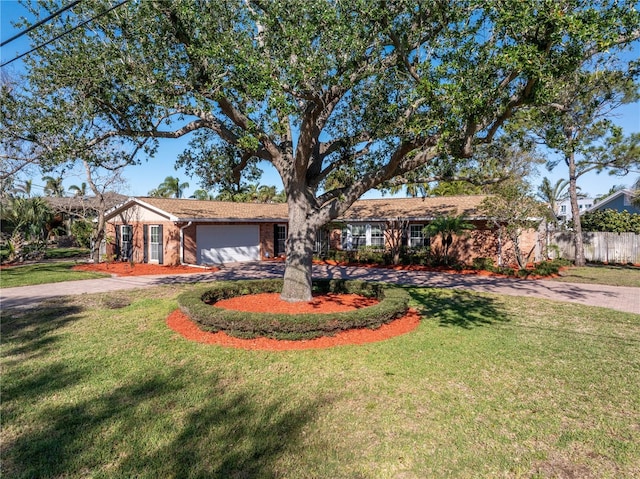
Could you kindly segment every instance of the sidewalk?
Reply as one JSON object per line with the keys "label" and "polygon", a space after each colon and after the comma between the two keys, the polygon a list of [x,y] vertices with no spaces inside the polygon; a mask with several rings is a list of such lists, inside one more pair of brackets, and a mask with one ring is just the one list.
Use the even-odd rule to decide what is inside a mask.
{"label": "sidewalk", "polygon": [[[462,275],[441,273],[353,267],[314,265],[313,273],[315,278],[335,278],[364,279],[375,281],[428,287],[458,289],[494,293],[513,296],[524,296],[603,307],[626,312],[640,314],[640,288],[566,283],[541,280],[522,280],[471,275]],[[2,310],[13,308],[29,308],[49,299],[69,295],[88,294],[157,286],[165,284],[176,284],[221,280],[270,278],[282,277],[284,269],[283,263],[263,263],[229,264],[219,271],[184,275],[166,276],[150,276],[116,277],[11,288],[3,288],[0,292],[0,306]]]}

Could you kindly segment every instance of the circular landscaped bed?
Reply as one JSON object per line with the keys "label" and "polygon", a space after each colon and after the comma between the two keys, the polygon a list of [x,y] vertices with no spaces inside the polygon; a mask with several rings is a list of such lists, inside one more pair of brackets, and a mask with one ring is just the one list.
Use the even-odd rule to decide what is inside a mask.
{"label": "circular landscaped bed", "polygon": [[313,295],[357,295],[363,298],[363,304],[371,304],[346,311],[326,313],[318,312],[299,314],[249,312],[217,306],[217,302],[240,296],[247,296],[247,302],[251,300],[248,296],[264,293],[276,293],[282,290],[283,280],[256,280],[252,281],[231,281],[202,285],[178,296],[179,308],[204,331],[215,332],[222,331],[231,336],[242,338],[253,338],[262,337],[285,340],[301,340],[333,335],[344,330],[368,328],[375,329],[404,315],[408,309],[409,294],[403,289],[396,286],[361,281],[341,280],[318,280],[313,283]]}

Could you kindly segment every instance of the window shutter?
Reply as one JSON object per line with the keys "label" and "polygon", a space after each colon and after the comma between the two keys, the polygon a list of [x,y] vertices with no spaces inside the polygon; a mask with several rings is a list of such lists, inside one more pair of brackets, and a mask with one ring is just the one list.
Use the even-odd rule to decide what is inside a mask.
{"label": "window shutter", "polygon": [[163,264],[163,253],[164,249],[163,232],[163,226],[159,224],[159,249],[158,254],[159,264]]}
{"label": "window shutter", "polygon": [[116,224],[115,229],[115,242],[114,255],[117,257],[121,256],[120,255],[120,250],[121,242],[120,238],[121,234],[121,226]]}
{"label": "window shutter", "polygon": [[143,263],[148,263],[148,257],[149,243],[148,232],[149,228],[147,224],[146,224],[144,225],[143,226]]}

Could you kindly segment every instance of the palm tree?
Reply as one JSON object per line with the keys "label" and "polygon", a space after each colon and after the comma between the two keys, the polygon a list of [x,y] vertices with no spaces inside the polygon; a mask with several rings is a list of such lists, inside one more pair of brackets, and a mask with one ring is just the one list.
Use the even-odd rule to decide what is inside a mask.
{"label": "palm tree", "polygon": [[42,179],[45,183],[44,192],[46,196],[63,197],[64,195],[64,188],[62,182],[62,177],[43,176]]}
{"label": "palm tree", "polygon": [[258,188],[257,197],[257,201],[261,203],[273,203],[275,198],[277,194],[277,188],[274,186],[263,185]]}
{"label": "palm tree", "polygon": [[462,215],[457,217],[447,216],[442,216],[435,219],[423,229],[424,233],[429,236],[441,235],[444,252],[444,257],[447,265],[449,261],[449,248],[453,241],[453,235],[460,236],[466,231],[474,229],[474,225],[466,221]]}
{"label": "palm tree", "polygon": [[548,204],[555,217],[558,212],[558,203],[567,199],[569,196],[568,188],[569,184],[569,180],[559,179],[553,186],[547,177],[544,177],[538,189],[536,197],[542,201]]}
{"label": "palm tree", "polygon": [[597,203],[610,196],[616,193],[625,189],[626,189],[626,185],[615,185],[610,188],[608,192],[605,193],[594,198],[594,203]]}
{"label": "palm tree", "polygon": [[17,186],[12,190],[16,193],[26,198],[30,198],[31,197],[32,185],[32,180],[30,179],[25,181],[20,185]]}
{"label": "palm tree", "polygon": [[427,196],[427,194],[430,190],[428,183],[406,183],[408,184],[394,185],[389,188],[389,192],[392,194],[398,193],[404,190],[407,197],[412,197]]}
{"label": "palm tree", "polygon": [[201,200],[211,200],[213,199],[211,194],[207,191],[203,189],[198,189],[194,191],[193,195],[190,196],[190,198]]}
{"label": "palm tree", "polygon": [[72,185],[67,189],[71,192],[74,192],[74,196],[77,197],[82,197],[86,196],[87,186],[86,182],[82,182],[80,187],[76,185]]}
{"label": "palm tree", "polygon": [[246,188],[244,193],[242,195],[242,199],[239,201],[248,202],[258,202],[259,194],[259,184],[249,184]]}
{"label": "palm tree", "polygon": [[185,189],[189,187],[189,183],[187,182],[180,183],[179,178],[170,176],[167,176],[164,180],[156,189],[149,193],[150,196],[171,197],[178,198],[182,198]]}
{"label": "palm tree", "polygon": [[11,237],[9,238],[10,260],[11,261],[21,256],[25,240],[35,242],[40,246],[46,239],[47,232],[46,227],[52,216],[51,210],[47,202],[41,198],[13,198],[3,213],[3,219],[12,231]]}

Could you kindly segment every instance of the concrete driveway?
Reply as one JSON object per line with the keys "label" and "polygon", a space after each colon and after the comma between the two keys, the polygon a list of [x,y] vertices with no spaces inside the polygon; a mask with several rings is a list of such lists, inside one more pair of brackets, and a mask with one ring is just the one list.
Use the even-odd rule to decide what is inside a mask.
{"label": "concrete driveway", "polygon": [[[350,278],[419,286],[457,289],[495,293],[513,296],[525,296],[609,308],[615,310],[640,314],[640,288],[566,283],[541,280],[524,280],[440,273],[340,266],[314,265],[313,275],[317,278]],[[263,262],[227,265],[218,272],[210,273],[164,276],[115,277],[11,288],[1,288],[0,293],[0,306],[3,310],[11,308],[30,308],[48,299],[70,295],[87,294],[139,288],[146,288],[166,284],[176,284],[219,280],[273,278],[282,277],[284,269],[283,263]]]}

